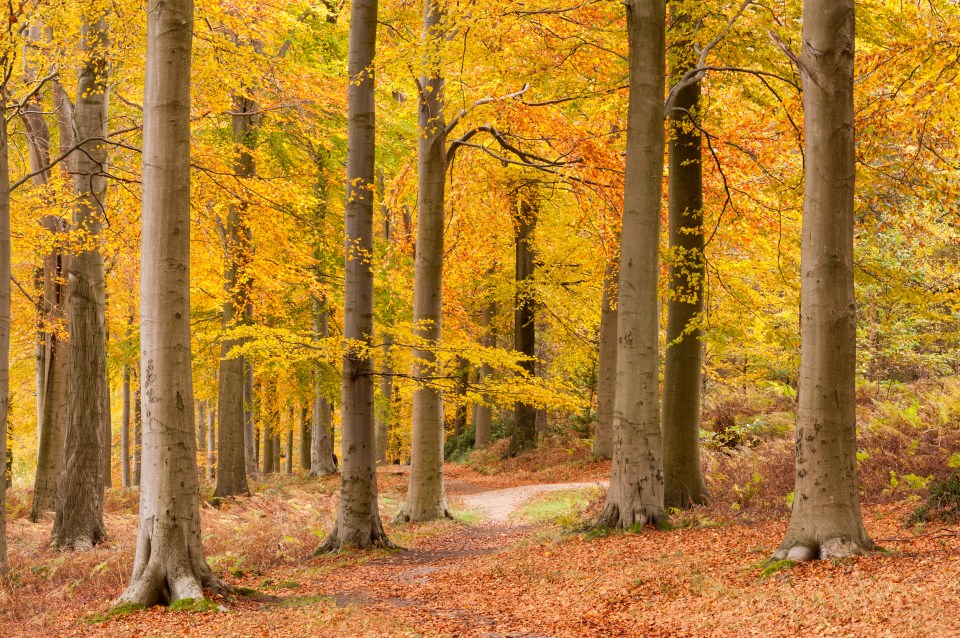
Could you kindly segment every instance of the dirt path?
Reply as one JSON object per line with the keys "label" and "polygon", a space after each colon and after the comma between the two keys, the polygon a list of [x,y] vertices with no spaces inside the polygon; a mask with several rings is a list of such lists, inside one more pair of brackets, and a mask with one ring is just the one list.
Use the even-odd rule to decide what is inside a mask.
{"label": "dirt path", "polygon": [[604,486],[605,482],[583,482],[575,483],[527,485],[503,489],[486,491],[460,496],[466,509],[479,511],[490,523],[503,523],[507,521],[512,513],[527,501],[534,497],[545,493]]}

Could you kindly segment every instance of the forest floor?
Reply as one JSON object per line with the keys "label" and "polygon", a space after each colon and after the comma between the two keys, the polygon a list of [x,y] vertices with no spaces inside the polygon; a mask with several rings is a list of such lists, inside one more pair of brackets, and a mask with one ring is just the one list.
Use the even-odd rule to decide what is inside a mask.
{"label": "forest floor", "polygon": [[[28,493],[13,491],[10,529],[13,570],[0,586],[0,636],[334,636],[534,638],[633,636],[653,637],[822,636],[960,636],[960,529],[931,525],[921,529],[904,526],[909,503],[870,504],[864,509],[867,528],[885,551],[851,560],[809,563],[765,574],[763,565],[786,531],[786,509],[764,521],[714,506],[674,517],[675,529],[630,533],[590,533],[578,526],[599,506],[610,463],[553,463],[538,471],[511,466],[489,474],[457,463],[447,465],[447,490],[457,520],[386,527],[393,541],[407,549],[312,556],[333,520],[338,480],[279,477],[257,484],[255,496],[202,508],[205,550],[212,567],[238,589],[239,595],[220,602],[223,611],[169,611],[160,607],[112,616],[104,612],[122,591],[130,573],[136,529],[136,496],[124,490],[110,490],[106,518],[110,542],[87,553],[64,553],[47,547],[51,521],[31,525],[25,518]],[[385,521],[397,510],[407,482],[404,467],[383,467],[379,479]]]}

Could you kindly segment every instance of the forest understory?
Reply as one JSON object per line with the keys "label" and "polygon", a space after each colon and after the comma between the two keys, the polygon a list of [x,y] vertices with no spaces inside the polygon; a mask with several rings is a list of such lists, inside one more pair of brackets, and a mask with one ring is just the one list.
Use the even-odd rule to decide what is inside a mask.
{"label": "forest understory", "polygon": [[[792,418],[788,399],[750,393],[705,410],[705,472],[712,495],[709,505],[672,514],[669,528],[617,533],[584,527],[601,510],[610,465],[592,460],[587,441],[547,436],[539,449],[508,461],[500,458],[502,444],[446,465],[447,487],[456,520],[387,526],[389,539],[406,549],[314,555],[334,521],[338,480],[277,475],[253,484],[255,495],[202,507],[203,542],[211,567],[238,590],[235,596],[181,611],[159,607],[146,610],[110,609],[130,575],[136,532],[137,491],[110,489],[105,517],[110,541],[88,552],[65,552],[48,547],[51,521],[28,522],[29,491],[12,491],[10,535],[11,568],[0,589],[0,636],[475,636],[488,638],[586,636],[957,636],[960,630],[960,526],[940,522],[912,523],[908,519],[927,499],[929,486],[959,460],[952,453],[960,422],[960,381],[947,379],[910,386],[862,387],[857,401],[861,427],[859,462],[866,528],[882,550],[863,557],[795,565],[767,562],[786,530],[792,486]],[[386,522],[400,508],[408,479],[406,466],[387,466],[380,469],[381,508]],[[733,421],[724,438],[714,430]]]}

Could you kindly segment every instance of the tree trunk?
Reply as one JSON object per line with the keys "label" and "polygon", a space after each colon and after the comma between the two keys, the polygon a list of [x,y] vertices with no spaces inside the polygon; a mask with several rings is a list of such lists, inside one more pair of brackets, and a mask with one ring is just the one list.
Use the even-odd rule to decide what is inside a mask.
{"label": "tree trunk", "polygon": [[[313,409],[310,464],[310,476],[317,476],[335,473],[337,469],[333,459],[334,442],[331,426],[331,408],[329,402],[323,393],[322,378],[325,364],[319,361],[315,361],[313,367]],[[329,338],[329,331],[326,300],[322,298],[314,298],[314,339],[319,340]]]}
{"label": "tree trunk", "polygon": [[468,418],[468,394],[470,387],[471,366],[468,359],[458,356],[457,359],[457,373],[456,382],[457,400],[454,424],[454,436],[458,438],[462,437],[467,428]]}
{"label": "tree trunk", "polygon": [[310,426],[307,407],[303,407],[300,414],[300,419],[299,423],[300,427],[300,468],[309,473],[311,466],[311,454],[312,430]]}
{"label": "tree trunk", "polygon": [[[105,269],[99,245],[105,213],[107,147],[102,141],[84,142],[74,159],[77,202],[73,215],[74,232],[89,238],[85,248],[71,259],[69,282],[69,323],[71,327],[68,387],[68,422],[64,453],[64,463],[53,532],[55,545],[77,549],[89,549],[104,539],[103,502],[107,471],[109,467],[110,411],[106,360]],[[106,137],[108,64],[105,56],[108,43],[106,17],[101,17],[98,22],[82,25],[83,51],[88,57],[80,68],[75,113],[75,129],[83,140]]]}
{"label": "tree trunk", "polygon": [[137,547],[131,582],[119,600],[147,606],[203,597],[205,588],[218,592],[230,589],[213,575],[205,560],[201,540],[191,364],[189,259],[190,255],[190,60],[192,44],[193,0],[148,0],[145,96],[143,106],[143,198],[141,264],[141,380],[144,409],[143,455],[146,470],[141,491]]}
{"label": "tree trunk", "polygon": [[[668,193],[670,265],[668,274],[670,291],[667,303],[667,329],[662,408],[664,498],[666,507],[686,508],[706,501],[707,491],[701,468],[699,443],[703,348],[702,318],[706,277],[703,223],[702,143],[699,125],[694,118],[699,118],[700,82],[677,91],[668,119],[670,134],[668,143],[669,175]],[[672,30],[680,35],[672,47],[671,82],[677,82],[698,63],[698,56],[685,32],[691,28],[691,17],[679,12],[674,18]]]}
{"label": "tree trunk", "polygon": [[[0,124],[0,441],[6,458],[8,434],[9,390],[9,355],[11,316],[11,247],[9,153],[6,118]],[[6,487],[6,470],[0,482],[0,572],[6,572],[8,565],[8,559],[6,535],[7,526]],[[5,82],[0,88],[0,105],[5,113],[7,88]]]}
{"label": "tree trunk", "polygon": [[801,253],[801,355],[797,409],[796,478],[794,503],[789,528],[774,558],[796,560],[839,558],[861,553],[875,547],[862,524],[857,480],[855,387],[856,331],[853,261],[855,146],[853,88],[855,14],[853,1],[805,0],[803,10],[802,49],[799,59],[803,92],[805,141],[805,182]]}
{"label": "tree trunk", "polygon": [[264,420],[263,423],[263,430],[261,438],[263,445],[261,458],[262,468],[263,475],[274,473],[273,462],[274,457],[273,446],[274,438],[272,432],[273,425]]}
{"label": "tree trunk", "polygon": [[664,147],[663,107],[665,59],[665,4],[659,0],[627,0],[627,25],[629,44],[629,97],[624,202],[618,294],[618,322],[617,381],[614,414],[614,448],[611,479],[605,508],[599,519],[600,525],[624,528],[658,522],[664,515],[658,399],[659,347],[658,311],[659,239]]}
{"label": "tree trunk", "polygon": [[[36,523],[46,512],[56,510],[64,460],[64,448],[67,426],[67,387],[69,344],[56,330],[66,322],[67,306],[67,270],[69,257],[59,246],[43,257],[42,275],[38,277],[40,288],[38,300],[37,397],[38,427],[38,448],[37,467],[30,520]],[[50,135],[39,93],[25,103],[20,113],[26,133],[33,185],[42,191],[46,189],[50,176]],[[66,233],[68,229],[66,221],[55,215],[44,215],[41,219],[41,227],[50,234]],[[29,28],[27,48],[40,45],[43,38],[41,25],[35,24]],[[25,71],[27,82],[38,82],[37,69],[28,65]]]}
{"label": "tree trunk", "polygon": [[[243,357],[231,357],[231,350],[244,342],[239,339],[224,339],[222,343],[219,380],[219,438],[217,480],[214,496],[250,495],[246,476],[247,464],[247,452],[244,434],[244,388],[245,362]],[[224,289],[226,294],[222,309],[222,324],[225,331],[244,321],[250,284],[246,270],[250,249],[246,227],[246,202],[231,202],[224,231],[225,259]],[[259,120],[259,108],[253,101],[238,95],[233,95],[232,136],[235,147],[234,171],[239,178],[246,178],[255,174],[254,160],[251,151],[255,147]]]}
{"label": "tree trunk", "polygon": [[393,343],[393,335],[383,334],[382,359],[380,382],[380,401],[377,407],[375,423],[376,441],[376,458],[378,464],[386,464],[389,432],[393,411],[393,370],[391,360],[391,350]]}
{"label": "tree trunk", "polygon": [[374,301],[373,272],[369,256],[373,254],[373,198],[375,159],[375,102],[373,60],[376,48],[377,0],[352,0],[349,39],[348,70],[348,126],[345,227],[344,337],[348,346],[344,355],[342,375],[342,478],[336,525],[321,549],[336,550],[346,545],[364,547],[389,544],[383,529],[378,511],[375,454],[373,366],[368,353],[351,345],[351,340],[368,348],[372,345]]}
{"label": "tree trunk", "polygon": [[289,475],[293,474],[293,425],[295,418],[295,410],[291,415],[291,422],[286,434],[286,446],[285,469],[285,473]]}
{"label": "tree trunk", "polygon": [[[443,472],[444,426],[442,393],[436,383],[431,383],[431,379],[440,376],[435,349],[440,344],[442,325],[442,287],[446,159],[446,137],[444,115],[444,79],[440,73],[439,60],[428,54],[424,61],[425,75],[421,76],[418,127],[418,211],[413,312],[415,340],[420,347],[414,347],[413,377],[416,384],[412,399],[412,429],[410,477],[406,501],[397,516],[398,521],[421,522],[449,516],[445,495]],[[422,41],[433,51],[442,41],[445,10],[433,0],[425,0]]]}
{"label": "tree trunk", "polygon": [[208,410],[207,417],[207,437],[206,441],[207,459],[207,478],[213,480],[216,476],[219,470],[217,458],[217,451],[216,442],[217,438],[216,425],[216,413],[212,410]]}
{"label": "tree trunk", "polygon": [[[254,382],[252,361],[244,357],[243,398],[244,439],[245,459],[245,464],[247,476],[254,477],[258,475],[258,445],[256,429],[254,418]],[[252,317],[251,308],[248,303],[246,314],[249,322]]]}
{"label": "tree trunk", "polygon": [[597,417],[595,425],[593,448],[594,457],[604,459],[612,459],[613,447],[613,422],[616,381],[617,357],[617,312],[613,302],[616,294],[616,279],[618,268],[612,264],[607,267],[604,278],[599,339],[597,400]]}
{"label": "tree trunk", "polygon": [[122,486],[126,489],[131,487],[130,442],[131,399],[130,384],[130,367],[128,363],[124,363],[122,374],[122,412],[121,435],[121,472]]}
{"label": "tree trunk", "polygon": [[[490,445],[491,439],[491,417],[492,409],[485,395],[485,404],[476,404],[474,412],[475,433],[474,444],[475,449],[483,449]],[[481,317],[481,326],[483,333],[480,340],[483,347],[488,348],[496,348],[496,330],[493,323],[497,313],[497,302],[491,301],[484,307]],[[482,363],[478,375],[478,384],[481,388],[489,380],[492,373],[492,367],[487,363]]]}
{"label": "tree trunk", "polygon": [[[514,347],[517,352],[528,358],[519,364],[525,371],[528,378],[536,377],[535,349],[536,345],[535,300],[533,287],[534,259],[532,236],[536,223],[536,208],[530,200],[530,194],[518,189],[513,215],[515,232],[516,264],[515,273],[516,291],[514,337]],[[537,411],[535,407],[517,400],[514,410],[514,419],[509,450],[509,456],[515,456],[525,450],[532,449],[536,442],[536,431]]]}
{"label": "tree trunk", "polygon": [[[208,410],[206,401],[200,401],[197,405],[197,445],[198,449],[205,449],[207,433],[206,427]],[[210,469],[207,465],[207,461],[205,458],[204,476],[206,476]]]}
{"label": "tree trunk", "polygon": [[[135,373],[136,381],[134,392],[134,444],[132,456],[132,485],[138,487],[141,485],[142,469],[142,412],[141,395],[139,379],[139,374]],[[139,364],[135,367],[139,370]]]}

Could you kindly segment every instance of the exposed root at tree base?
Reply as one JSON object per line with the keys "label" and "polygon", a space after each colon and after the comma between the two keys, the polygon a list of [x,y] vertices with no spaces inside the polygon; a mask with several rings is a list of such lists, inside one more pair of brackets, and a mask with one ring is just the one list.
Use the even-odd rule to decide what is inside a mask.
{"label": "exposed root at tree base", "polygon": [[836,536],[817,542],[785,541],[773,555],[771,561],[791,560],[798,563],[814,560],[842,559],[862,555],[877,549],[876,545],[868,538],[860,540],[851,539],[847,537]]}
{"label": "exposed root at tree base", "polygon": [[456,520],[446,504],[444,504],[440,511],[434,513],[435,515],[429,516],[411,517],[407,512],[406,506],[402,507],[400,511],[396,515],[393,520],[393,524],[413,523],[419,523],[443,519]]}
{"label": "exposed root at tree base", "polygon": [[617,504],[608,502],[604,510],[595,522],[595,527],[599,528],[622,529],[641,529],[647,525],[657,525],[666,520],[665,512],[661,509],[657,511],[651,508],[640,506],[627,509],[623,509]]}
{"label": "exposed root at tree base", "polygon": [[346,539],[341,537],[338,529],[334,529],[323,544],[313,553],[314,558],[329,553],[336,553],[348,548],[363,549],[379,548],[388,549],[404,549],[391,542],[382,529],[373,530],[370,535],[359,538]]}

